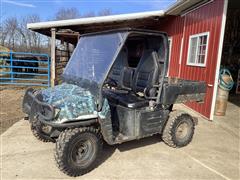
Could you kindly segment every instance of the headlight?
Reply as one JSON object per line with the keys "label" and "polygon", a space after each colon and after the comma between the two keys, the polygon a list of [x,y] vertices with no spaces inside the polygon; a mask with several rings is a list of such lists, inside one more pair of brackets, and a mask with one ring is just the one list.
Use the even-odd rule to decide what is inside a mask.
{"label": "headlight", "polygon": [[54,118],[57,118],[61,110],[62,109],[56,108],[55,107],[55,111]]}

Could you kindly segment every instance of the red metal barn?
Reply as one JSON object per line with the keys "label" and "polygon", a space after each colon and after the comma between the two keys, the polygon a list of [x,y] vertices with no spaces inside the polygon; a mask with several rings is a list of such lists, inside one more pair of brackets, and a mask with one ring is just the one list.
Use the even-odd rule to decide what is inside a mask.
{"label": "red metal barn", "polygon": [[[240,5],[239,1],[229,0],[182,0],[175,3],[175,4],[166,10],[127,14],[115,15],[100,17],[84,18],[78,19],[36,23],[28,24],[28,28],[38,32],[52,37],[52,65],[54,66],[55,62],[55,39],[61,39],[62,42],[69,43],[76,45],[80,34],[118,28],[127,27],[150,29],[158,30],[167,32],[169,34],[170,50],[170,63],[168,75],[172,77],[177,77],[192,80],[199,80],[207,82],[207,94],[204,103],[187,103],[186,105],[212,121],[214,112],[218,82],[218,78],[222,55],[222,49],[224,42],[225,24],[226,24],[228,5],[230,5],[230,12],[238,12]],[[51,71],[53,86],[55,81],[55,68],[53,66]],[[230,18],[236,18],[238,16]]]}
{"label": "red metal barn", "polygon": [[[219,64],[218,64],[221,52],[221,46],[220,40],[223,35],[221,33],[225,26],[224,17],[226,13],[226,4],[224,0],[215,0],[200,5],[178,16],[171,16],[164,18],[160,24],[159,30],[166,31],[170,38],[170,57],[169,76],[182,78],[192,80],[201,80],[207,82],[207,95],[203,104],[197,103],[189,103],[185,104],[209,119],[212,119],[215,101],[213,97],[214,91],[216,91],[216,86],[215,81],[217,74]],[[197,51],[199,52],[192,52]]]}

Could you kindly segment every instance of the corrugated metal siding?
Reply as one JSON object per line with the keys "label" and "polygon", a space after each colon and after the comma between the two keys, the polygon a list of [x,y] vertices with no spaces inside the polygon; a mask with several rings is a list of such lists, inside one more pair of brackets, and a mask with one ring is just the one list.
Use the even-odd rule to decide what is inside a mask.
{"label": "corrugated metal siding", "polygon": [[178,17],[172,16],[170,16],[172,17],[168,17],[161,21],[160,24],[162,24],[160,28],[161,31],[164,31],[168,33],[168,36],[172,37],[172,45],[170,61],[169,68],[169,76],[173,77],[177,77],[179,73],[179,63],[180,55],[181,43],[183,35],[184,20],[185,19],[179,16]]}
{"label": "corrugated metal siding", "polygon": [[[218,49],[220,37],[221,26],[223,11],[224,4],[224,0],[216,0],[186,15],[185,27],[184,36],[183,34],[184,40],[183,49],[182,62],[180,76],[182,78],[192,80],[205,81],[207,84],[214,85],[218,52]],[[202,67],[190,66],[186,65],[187,61],[189,41],[189,36],[195,34],[201,33],[203,32],[209,32],[209,41],[206,67]],[[210,119],[211,106],[213,93],[213,87],[207,86],[207,95],[203,104],[195,103],[187,103],[188,106]]]}
{"label": "corrugated metal siding", "polygon": [[[166,31],[172,38],[172,46],[169,75],[171,76],[178,77],[179,71],[180,69],[180,77],[186,79],[192,80],[205,81],[207,84],[214,85],[216,69],[218,50],[218,46],[220,38],[221,25],[224,5],[224,0],[215,0],[181,17],[170,17],[161,21],[160,23],[160,27],[155,28],[162,31]],[[209,32],[208,50],[206,67],[199,67],[186,65],[187,63],[188,50],[189,40],[189,36],[195,34],[202,33],[204,32]],[[214,86],[210,87],[208,85],[207,91],[207,95],[203,104],[195,103],[187,103],[187,107],[188,106],[205,116],[205,117],[210,118],[211,106]],[[183,36],[183,47],[182,54],[181,65],[179,65],[181,42]]]}

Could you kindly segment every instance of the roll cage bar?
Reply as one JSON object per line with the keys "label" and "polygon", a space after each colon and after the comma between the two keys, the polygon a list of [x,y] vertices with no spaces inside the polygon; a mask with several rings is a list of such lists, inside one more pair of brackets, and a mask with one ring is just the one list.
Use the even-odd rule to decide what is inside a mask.
{"label": "roll cage bar", "polygon": [[[151,36],[158,36],[163,38],[163,42],[164,46],[165,54],[163,65],[163,74],[159,80],[157,97],[156,99],[156,103],[159,104],[160,102],[161,95],[164,79],[166,75],[168,67],[168,55],[169,57],[168,42],[167,33],[163,32],[150,30],[142,29],[124,28],[120,28],[122,29],[117,29],[99,32],[94,33],[90,33],[82,35],[81,37],[94,35],[111,33],[118,32],[126,32],[125,38],[124,36],[121,44],[116,52],[114,56],[114,60],[112,61],[111,65],[106,74],[104,78],[104,80],[100,85],[100,90],[98,106],[98,111],[101,111],[103,103],[103,98],[102,91],[104,83],[110,72],[115,61],[126,42],[129,36],[133,34]],[[160,61],[158,58],[158,62]]]}

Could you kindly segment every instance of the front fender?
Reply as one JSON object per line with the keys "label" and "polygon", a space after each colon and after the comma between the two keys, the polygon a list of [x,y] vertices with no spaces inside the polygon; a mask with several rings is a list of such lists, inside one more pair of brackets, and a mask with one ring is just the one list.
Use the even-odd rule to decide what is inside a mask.
{"label": "front fender", "polygon": [[37,93],[34,94],[34,90],[31,88],[30,88],[26,90],[23,100],[22,108],[23,112],[29,115],[30,122],[31,120],[32,122],[35,118],[37,116],[41,117],[41,118],[46,120],[50,120],[54,119],[55,111],[54,107],[47,103],[43,101],[43,97],[41,94]]}

